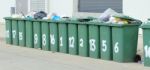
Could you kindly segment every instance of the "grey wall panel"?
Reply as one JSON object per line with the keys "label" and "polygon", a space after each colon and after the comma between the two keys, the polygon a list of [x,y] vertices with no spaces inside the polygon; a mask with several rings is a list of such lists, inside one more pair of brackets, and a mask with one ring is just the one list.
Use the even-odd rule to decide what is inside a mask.
{"label": "grey wall panel", "polygon": [[79,3],[78,10],[80,12],[104,12],[107,8],[111,8],[120,13],[122,13],[122,0],[79,0],[79,1],[78,5]]}
{"label": "grey wall panel", "polygon": [[27,14],[28,10],[28,0],[16,0],[16,13],[18,14],[22,12],[22,13]]}
{"label": "grey wall panel", "polygon": [[46,0],[31,0],[30,5],[30,11],[45,11],[46,6],[45,1]]}

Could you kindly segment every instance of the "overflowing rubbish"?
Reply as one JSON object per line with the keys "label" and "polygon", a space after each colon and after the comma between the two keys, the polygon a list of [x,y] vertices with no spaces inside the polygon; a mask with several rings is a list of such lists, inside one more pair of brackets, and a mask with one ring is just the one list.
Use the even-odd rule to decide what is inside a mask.
{"label": "overflowing rubbish", "polygon": [[105,12],[101,14],[99,18],[100,20],[106,22],[107,23],[120,24],[129,24],[134,21],[140,21],[136,19],[135,19],[120,13],[118,13],[110,8],[109,8],[105,11],[103,11]]}
{"label": "overflowing rubbish", "polygon": [[34,11],[29,13],[28,13],[25,18],[29,19],[33,19],[34,18],[34,14],[36,14],[36,12]]}
{"label": "overflowing rubbish", "polygon": [[53,20],[60,20],[61,17],[56,14],[57,13],[52,13],[51,18]]}
{"label": "overflowing rubbish", "polygon": [[42,19],[47,16],[47,13],[43,11],[40,11],[34,14],[34,19]]}
{"label": "overflowing rubbish", "polygon": [[15,18],[23,18],[25,17],[20,14],[14,14],[10,17]]}
{"label": "overflowing rubbish", "polygon": [[105,11],[103,11],[105,12],[101,14],[99,18],[101,21],[105,21],[106,22],[110,20],[108,19],[112,16],[111,15],[117,14],[118,13],[110,8],[109,8]]}

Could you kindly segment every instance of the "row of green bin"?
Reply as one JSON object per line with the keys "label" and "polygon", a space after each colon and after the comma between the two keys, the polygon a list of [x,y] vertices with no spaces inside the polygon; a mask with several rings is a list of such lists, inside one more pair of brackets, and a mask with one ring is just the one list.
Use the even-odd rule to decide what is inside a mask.
{"label": "row of green bin", "polygon": [[100,58],[106,60],[113,60],[119,62],[133,62],[136,54],[137,46],[138,32],[138,28],[140,24],[138,22],[134,22],[131,24],[121,25],[123,24],[107,24],[103,22],[82,22],[74,20],[60,21],[43,20],[23,19],[19,19],[11,18],[7,17],[6,19],[5,17],[6,23],[6,40],[7,44],[11,44],[15,45],[24,46],[32,48],[35,48],[49,51],[67,53],[75,55],[86,56],[84,57]]}

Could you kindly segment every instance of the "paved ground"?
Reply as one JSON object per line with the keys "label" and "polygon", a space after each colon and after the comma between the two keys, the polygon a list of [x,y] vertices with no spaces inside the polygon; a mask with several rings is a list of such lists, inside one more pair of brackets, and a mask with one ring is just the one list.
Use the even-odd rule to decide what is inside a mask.
{"label": "paved ground", "polygon": [[[74,56],[67,54],[58,53],[54,53],[46,51],[39,50],[28,48],[15,46],[7,45],[5,43],[4,37],[5,35],[4,31],[5,29],[4,24],[0,24],[0,70],[150,70],[150,67],[144,67],[143,64],[135,63],[119,63],[111,61],[106,61],[98,59],[86,58],[87,57]],[[140,36],[139,42],[138,53],[142,55],[142,37]]]}

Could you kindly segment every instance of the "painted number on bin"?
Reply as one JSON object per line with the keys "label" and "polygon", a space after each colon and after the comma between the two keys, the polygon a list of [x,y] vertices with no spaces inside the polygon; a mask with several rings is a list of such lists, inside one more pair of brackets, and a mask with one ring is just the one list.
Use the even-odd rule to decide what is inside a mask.
{"label": "painted number on bin", "polygon": [[13,38],[16,38],[16,30],[12,30],[12,34]]}
{"label": "painted number on bin", "polygon": [[74,44],[75,40],[74,42],[75,38],[73,37],[69,37],[69,47],[74,48],[74,45],[75,43]]}
{"label": "painted number on bin", "polygon": [[150,58],[150,47],[147,45],[144,47],[145,55],[146,58]]}
{"label": "painted number on bin", "polygon": [[106,40],[102,40],[102,51],[105,52],[107,51],[107,44],[106,46],[107,41]]}
{"label": "painted number on bin", "polygon": [[19,32],[19,40],[23,40],[23,33],[21,32]]}
{"label": "painted number on bin", "polygon": [[9,38],[9,30],[7,30],[6,33],[6,37]]}
{"label": "painted number on bin", "polygon": [[51,34],[50,37],[50,41],[53,46],[55,43],[55,38],[53,34]]}
{"label": "painted number on bin", "polygon": [[42,42],[43,46],[46,46],[46,34],[43,34],[42,37]]}
{"label": "painted number on bin", "polygon": [[119,52],[119,46],[118,48],[119,43],[117,42],[116,41],[114,48],[114,52],[117,53]]}
{"label": "painted number on bin", "polygon": [[93,53],[96,49],[96,45],[95,44],[96,40],[95,39],[91,39],[89,40],[90,44],[90,51],[93,51]]}
{"label": "painted number on bin", "polygon": [[63,45],[63,37],[60,37],[60,47],[64,46]]}
{"label": "painted number on bin", "polygon": [[34,34],[34,44],[37,44],[38,42],[38,35],[36,34]]}
{"label": "painted number on bin", "polygon": [[79,46],[82,47],[84,47],[84,43],[82,38],[78,41],[80,42]]}

